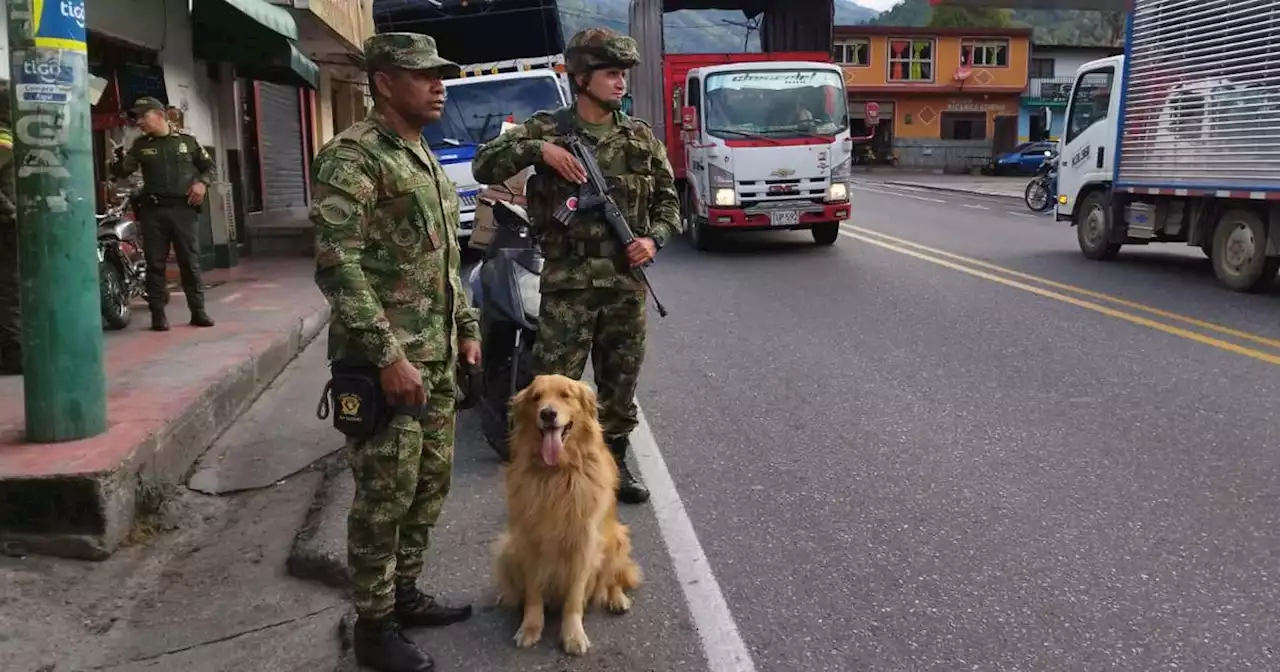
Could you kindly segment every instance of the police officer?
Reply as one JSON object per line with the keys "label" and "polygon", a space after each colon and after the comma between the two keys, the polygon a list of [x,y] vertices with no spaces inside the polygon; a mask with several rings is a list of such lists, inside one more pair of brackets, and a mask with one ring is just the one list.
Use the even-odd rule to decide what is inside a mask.
{"label": "police officer", "polygon": [[21,315],[20,304],[20,283],[16,213],[16,177],[8,85],[7,81],[0,81],[0,374],[17,375],[22,373]]}
{"label": "police officer", "polygon": [[420,419],[401,414],[368,439],[348,439],[347,448],[357,487],[348,521],[348,558],[357,617],[353,649],[360,665],[390,672],[434,670],[432,659],[401,634],[402,627],[447,625],[470,618],[472,606],[446,607],[417,588],[430,535],[450,487],[454,447],[455,369],[458,355],[474,366],[480,359],[478,320],[465,299],[460,278],[459,205],[454,186],[422,139],[423,126],[442,117],[445,99],[444,79],[460,76],[460,66],[439,56],[434,39],[421,34],[379,33],[363,43],[369,83],[375,103],[373,112],[326,143],[312,164],[313,200],[310,217],[318,236],[316,282],[333,309],[328,342],[330,360],[376,366],[384,394],[392,405],[426,405]]}
{"label": "police officer", "polygon": [[[626,89],[625,72],[640,62],[635,40],[606,29],[587,29],[574,34],[564,54],[576,100],[573,106],[552,112],[540,112],[479,149],[473,163],[473,175],[480,184],[499,184],[530,165],[538,166],[526,188],[529,210],[545,260],[540,282],[542,298],[538,339],[534,342],[535,373],[555,373],[580,378],[590,351],[599,395],[599,413],[605,436],[620,471],[618,498],[625,503],[646,502],[650,493],[626,465],[630,434],[638,423],[634,398],[645,347],[645,288],[632,269],[649,261],[681,227],[678,196],[665,148],[646,123],[620,112]],[[611,193],[637,238],[625,249],[612,237],[601,216],[577,213],[564,228],[551,216],[586,180],[585,170],[559,140],[574,132],[592,146]]]}
{"label": "police officer", "polygon": [[167,117],[165,105],[155,98],[145,97],[137,100],[130,113],[143,133],[111,168],[113,177],[122,178],[142,169],[143,188],[136,202],[142,230],[144,254],[147,262],[146,295],[150,307],[153,331],[168,331],[169,324],[165,311],[169,298],[166,276],[166,263],[171,244],[174,250],[193,326],[211,327],[215,324],[206,311],[200,277],[197,230],[198,216],[212,178],[214,163],[195,137],[172,129]]}

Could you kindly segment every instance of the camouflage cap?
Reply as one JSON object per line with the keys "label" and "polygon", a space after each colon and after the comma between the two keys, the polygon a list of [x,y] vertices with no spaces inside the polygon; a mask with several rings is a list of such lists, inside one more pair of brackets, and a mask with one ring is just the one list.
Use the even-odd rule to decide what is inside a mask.
{"label": "camouflage cap", "polygon": [[165,111],[166,105],[157,98],[148,96],[137,99],[131,108],[131,113],[139,115],[152,110],[156,110]]}
{"label": "camouflage cap", "polygon": [[440,69],[443,79],[455,78],[461,75],[461,67],[454,62],[440,56],[434,38],[423,34],[408,32],[389,32],[376,34],[366,39],[363,46],[366,63],[373,67],[392,67],[410,70]]}
{"label": "camouflage cap", "polygon": [[606,28],[591,28],[582,30],[572,36],[565,51],[566,69],[572,73],[585,73],[593,69],[614,68],[631,69],[641,62],[637,42],[631,37]]}

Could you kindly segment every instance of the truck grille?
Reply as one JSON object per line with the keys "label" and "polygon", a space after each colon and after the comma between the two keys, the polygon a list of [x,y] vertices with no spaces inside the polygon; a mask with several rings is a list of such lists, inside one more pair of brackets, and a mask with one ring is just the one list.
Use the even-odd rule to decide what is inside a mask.
{"label": "truck grille", "polygon": [[745,180],[737,182],[738,197],[744,207],[765,203],[804,200],[823,199],[828,185],[826,179],[794,179],[790,180],[761,180],[749,181]]}
{"label": "truck grille", "polygon": [[478,192],[471,192],[473,193],[459,194],[460,207],[464,209],[474,209],[477,204]]}

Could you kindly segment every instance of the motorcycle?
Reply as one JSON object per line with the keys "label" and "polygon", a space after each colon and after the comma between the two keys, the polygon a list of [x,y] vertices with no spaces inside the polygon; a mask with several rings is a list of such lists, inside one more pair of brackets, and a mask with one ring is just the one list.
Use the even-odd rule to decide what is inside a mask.
{"label": "motorcycle", "polygon": [[1024,191],[1024,202],[1032,212],[1041,213],[1048,211],[1056,201],[1055,195],[1057,190],[1057,154],[1051,150],[1046,150],[1044,159]]}
{"label": "motorcycle", "polygon": [[533,238],[527,212],[520,205],[482,193],[480,199],[492,207],[496,226],[494,237],[485,250],[482,260],[468,272],[467,284],[471,291],[471,304],[478,309],[482,339],[482,386],[475,407],[481,415],[482,430],[488,443],[504,461],[509,460],[508,437],[508,413],[511,398],[532,381],[532,347],[537,335],[540,303],[540,280],[544,259]]}
{"label": "motorcycle", "polygon": [[96,215],[98,234],[98,263],[100,278],[100,290],[101,310],[104,326],[108,330],[120,330],[128,325],[132,315],[131,304],[134,298],[142,296],[145,290],[146,265],[142,247],[140,226],[132,214],[133,194],[129,192],[116,192],[116,201],[104,214]]}

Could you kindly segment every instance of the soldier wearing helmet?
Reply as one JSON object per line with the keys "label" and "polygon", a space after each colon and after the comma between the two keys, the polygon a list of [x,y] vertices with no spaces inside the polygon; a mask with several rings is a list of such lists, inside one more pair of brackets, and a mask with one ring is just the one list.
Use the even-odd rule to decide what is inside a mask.
{"label": "soldier wearing helmet", "polygon": [[[679,201],[665,147],[648,124],[621,112],[627,71],[641,62],[635,40],[610,30],[592,28],[573,35],[564,54],[575,102],[571,107],[540,112],[479,149],[473,163],[473,174],[480,184],[499,184],[530,166],[537,166],[526,187],[529,216],[546,261],[541,276],[540,331],[533,347],[535,374],[556,373],[580,379],[590,352],[599,399],[599,418],[620,474],[618,497],[624,503],[643,503],[650,493],[628,468],[629,435],[637,425],[635,393],[645,348],[646,298],[644,285],[631,270],[651,260],[671,237],[681,232]],[[625,249],[612,237],[601,216],[578,212],[566,227],[557,223],[552,214],[576,194],[578,186],[586,181],[586,172],[561,141],[573,133],[592,148],[614,199],[637,238]]]}
{"label": "soldier wearing helmet", "polygon": [[6,80],[0,80],[0,374],[17,375],[22,373],[20,285],[16,213],[16,177],[8,84]]}

